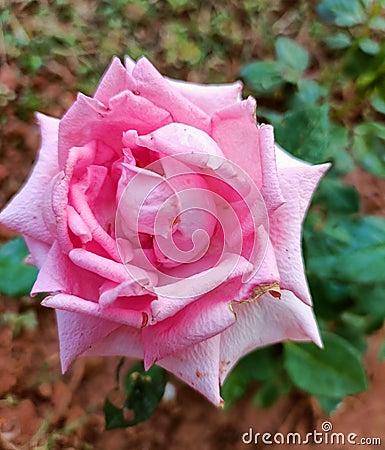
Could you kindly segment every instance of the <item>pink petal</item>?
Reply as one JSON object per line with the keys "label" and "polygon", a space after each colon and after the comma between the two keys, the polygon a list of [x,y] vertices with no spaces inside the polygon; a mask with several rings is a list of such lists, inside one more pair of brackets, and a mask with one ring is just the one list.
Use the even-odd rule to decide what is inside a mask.
{"label": "pink petal", "polygon": [[111,98],[108,107],[95,99],[79,94],[76,101],[68,111],[60,122],[59,133],[59,157],[60,167],[64,167],[67,159],[69,150],[73,147],[81,147],[95,140],[103,142],[118,152],[122,147],[122,132],[132,128],[143,134],[148,133],[170,122],[171,118],[168,112],[157,107],[145,98],[138,96],[127,90]]}
{"label": "pink petal", "polygon": [[37,279],[30,294],[34,295],[41,292],[63,292],[79,296],[83,298],[95,301],[99,295],[99,286],[101,286],[103,279],[95,274],[81,269],[72,262],[66,254],[63,254],[57,241],[55,241],[44,261],[39,272]]}
{"label": "pink petal", "polygon": [[149,313],[144,310],[148,309],[148,302],[143,304],[143,310],[138,309],[122,308],[114,307],[102,308],[99,304],[94,301],[89,301],[77,296],[65,294],[57,294],[47,297],[40,303],[44,306],[60,310],[68,311],[74,313],[78,313],[84,315],[89,315],[104,320],[108,320],[139,329],[143,327],[147,321]]}
{"label": "pink petal", "polygon": [[170,356],[159,361],[156,364],[171,372],[198,391],[216,406],[222,406],[224,401],[220,398],[219,385],[219,354],[220,336],[214,336],[214,337],[198,344],[193,345],[187,348],[182,352],[176,355]]}
{"label": "pink petal", "polygon": [[[201,154],[211,156],[223,156],[222,151],[214,140],[205,132],[197,128],[180,123],[171,123],[160,128],[147,135],[137,136],[133,136],[137,145],[159,152],[164,155],[183,155],[187,153],[188,155]],[[218,159],[222,164],[223,158]],[[218,160],[214,157],[214,161]]]}
{"label": "pink petal", "polygon": [[146,98],[159,107],[169,112],[173,116],[173,121],[195,126],[203,130],[208,131],[210,122],[209,116],[197,106],[191,102],[176,89],[173,88],[170,84],[145,57],[141,57],[137,62],[133,70],[132,74],[137,84],[139,95]]}
{"label": "pink petal", "polygon": [[179,92],[192,103],[199,107],[203,111],[210,115],[211,115],[216,111],[241,101],[242,83],[238,81],[230,84],[200,84],[189,82],[185,82],[171,79],[167,79],[173,88]]}
{"label": "pink petal", "polygon": [[225,157],[243,169],[251,178],[255,182],[257,187],[261,189],[261,180],[262,180],[258,130],[255,120],[255,110],[256,104],[254,98],[250,97],[248,99],[223,109],[214,114],[211,121],[212,127],[210,134],[222,150]]}
{"label": "pink petal", "polygon": [[59,172],[58,163],[58,130],[59,120],[41,114],[37,114],[37,119],[40,126],[42,139],[41,147],[31,175],[21,190],[13,198],[0,215],[0,222],[7,227],[22,234],[46,243],[51,244],[54,239],[44,220],[44,215],[52,211],[50,205],[45,205],[45,191],[54,176]]}
{"label": "pink petal", "polygon": [[220,370],[221,384],[231,369],[241,357],[256,348],[285,340],[306,341],[310,340],[322,347],[322,344],[312,308],[301,301],[290,291],[282,290],[282,298],[278,299],[269,294],[264,295],[255,301],[248,303],[233,304],[237,319],[236,323],[221,334],[220,359]]}
{"label": "pink petal", "polygon": [[272,214],[270,218],[270,237],[275,250],[277,263],[281,278],[281,288],[290,290],[299,298],[307,304],[311,305],[311,298],[306,278],[302,256],[302,223],[313,193],[321,177],[329,167],[329,164],[313,166],[305,164],[299,166],[282,169],[278,168],[279,179],[281,188],[286,201],[283,205]]}
{"label": "pink petal", "polygon": [[232,254],[224,254],[220,261],[215,265],[188,278],[183,278],[183,276],[172,283],[154,288],[154,292],[159,298],[152,303],[153,320],[160,321],[175,314],[187,305],[193,302],[203,295],[207,295],[207,299],[216,294],[212,291],[219,286],[226,285],[221,295],[222,301],[231,300],[235,297],[237,290],[233,291],[227,283],[228,282],[236,281],[240,283],[240,277],[251,269],[249,262],[240,256]]}
{"label": "pink petal", "polygon": [[131,75],[127,71],[118,58],[114,57],[110,65],[103,76],[93,97],[108,107],[111,98],[123,91],[128,90],[136,90],[135,82]]}
{"label": "pink petal", "polygon": [[135,328],[124,326],[120,326],[106,336],[97,341],[92,342],[84,352],[79,356],[125,356],[131,358],[143,359],[143,353],[141,339],[141,331]]}
{"label": "pink petal", "polygon": [[262,169],[262,185],[261,192],[266,204],[267,208],[270,212],[274,211],[282,205],[285,201],[281,190],[277,170],[273,127],[270,125],[263,125],[259,127],[259,140],[260,154]]}
{"label": "pink petal", "polygon": [[208,296],[194,302],[180,311],[174,316],[144,328],[142,334],[143,338],[144,356],[144,362],[146,370],[153,364],[166,357],[184,352],[186,348],[192,345],[206,340],[220,333],[235,322],[235,318],[234,314],[227,303],[218,299],[218,295]]}
{"label": "pink petal", "polygon": [[250,298],[252,293],[253,288],[261,284],[272,284],[276,282],[280,282],[280,276],[275,255],[274,248],[269,238],[267,250],[261,265],[251,279],[243,283],[235,299],[238,300],[245,300]]}
{"label": "pink petal", "polygon": [[106,320],[93,317],[89,315],[74,313],[66,311],[56,310],[60,348],[60,356],[62,369],[63,373],[67,370],[73,360],[80,355],[90,349],[101,340],[109,335],[115,330],[121,327],[120,324]]}
{"label": "pink petal", "polygon": [[28,236],[24,236],[25,241],[29,251],[30,251],[32,259],[32,264],[36,266],[39,270],[43,265],[47,257],[50,250],[50,245],[42,241],[32,238]]}

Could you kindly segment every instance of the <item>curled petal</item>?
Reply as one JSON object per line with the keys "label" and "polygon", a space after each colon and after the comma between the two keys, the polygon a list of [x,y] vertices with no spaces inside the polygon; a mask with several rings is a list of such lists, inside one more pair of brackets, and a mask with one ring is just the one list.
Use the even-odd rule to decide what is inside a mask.
{"label": "curled petal", "polygon": [[311,307],[306,305],[291,292],[284,289],[281,293],[281,298],[277,298],[267,293],[253,302],[233,304],[237,319],[236,323],[224,331],[220,336],[221,340],[220,355],[220,377],[222,383],[231,369],[241,357],[256,348],[285,340],[306,341],[311,340],[320,346],[322,345],[317,325]]}

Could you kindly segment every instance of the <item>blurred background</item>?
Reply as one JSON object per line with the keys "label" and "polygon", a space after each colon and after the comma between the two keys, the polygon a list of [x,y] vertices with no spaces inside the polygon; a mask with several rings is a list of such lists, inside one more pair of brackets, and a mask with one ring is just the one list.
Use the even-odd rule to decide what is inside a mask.
{"label": "blurred background", "polygon": [[240,436],[252,426],[255,432],[304,432],[318,428],[328,415],[334,430],[369,438],[380,437],[385,444],[384,366],[385,270],[385,0],[229,0],[225,1],[145,0],[0,0],[0,208],[16,193],[30,172],[40,142],[34,116],[36,110],[59,118],[70,107],[79,91],[91,96],[113,55],[137,58],[145,54],[163,74],[173,78],[204,83],[244,81],[244,94],[257,97],[257,121],[273,123],[277,142],[293,154],[312,163],[330,161],[334,165],[318,188],[304,227],[304,245],[307,273],[325,346],[323,353],[309,344],[285,344],[265,348],[248,355],[231,374],[221,393],[229,406],[221,412],[176,379],[170,378],[166,396],[150,419],[132,428],[104,431],[103,402],[114,385],[115,369],[119,359],[94,358],[77,361],[67,375],[61,377],[54,313],[39,306],[39,300],[27,296],[37,271],[20,263],[27,253],[23,241],[4,228],[0,228],[0,335],[0,449],[12,449],[230,449],[245,448]]}

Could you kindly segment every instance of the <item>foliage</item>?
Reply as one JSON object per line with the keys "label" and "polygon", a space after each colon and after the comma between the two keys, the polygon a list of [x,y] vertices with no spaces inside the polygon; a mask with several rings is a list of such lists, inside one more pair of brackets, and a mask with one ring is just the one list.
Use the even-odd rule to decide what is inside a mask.
{"label": "foliage", "polygon": [[0,271],[5,275],[0,278],[0,292],[10,296],[19,296],[28,295],[36,278],[37,270],[35,267],[26,265],[23,262],[25,258],[29,253],[24,241],[21,237],[18,237],[0,247]]}
{"label": "foliage", "polygon": [[[157,407],[164,393],[166,383],[164,370],[157,366],[152,366],[146,373],[141,362],[134,365],[125,376],[123,382],[123,388],[120,387],[119,378],[120,366],[118,366],[117,377],[117,386],[115,389],[105,401],[104,410],[106,421],[106,428],[110,429],[122,427],[132,426],[147,419],[154,411]],[[123,404],[118,406],[111,399],[112,395],[116,398],[119,393],[123,395],[124,399]],[[129,413],[132,413],[132,417],[127,417]]]}

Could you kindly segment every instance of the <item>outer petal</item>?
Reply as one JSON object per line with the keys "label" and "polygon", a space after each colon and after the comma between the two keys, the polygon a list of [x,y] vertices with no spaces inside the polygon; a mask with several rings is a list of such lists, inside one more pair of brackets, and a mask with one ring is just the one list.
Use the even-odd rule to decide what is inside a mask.
{"label": "outer petal", "polygon": [[311,298],[307,283],[302,256],[302,223],[315,188],[323,174],[328,169],[329,164],[313,166],[305,164],[295,167],[288,167],[282,170],[278,169],[281,188],[286,201],[283,205],[272,214],[270,218],[270,237],[274,247],[279,270],[281,278],[281,288],[290,290],[299,298],[307,304],[311,305]]}
{"label": "outer petal", "polygon": [[250,97],[248,99],[239,103],[223,109],[215,113],[212,117],[211,126],[211,135],[222,150],[225,157],[243,169],[255,182],[258,188],[260,188],[262,178],[258,131],[255,120],[255,111],[256,103],[254,98]]}
{"label": "outer petal", "polygon": [[123,356],[141,359],[143,358],[143,353],[141,339],[141,331],[135,328],[124,326],[120,326],[109,334],[97,341],[92,342],[84,352],[79,356]]}
{"label": "outer petal", "polygon": [[170,112],[175,122],[179,122],[195,126],[205,131],[209,131],[210,120],[209,116],[197,106],[191,102],[177,90],[173,88],[170,84],[145,57],[139,59],[134,68],[132,74],[137,84],[137,88],[140,96],[143,96],[159,107]]}
{"label": "outer petal", "polygon": [[115,330],[122,326],[118,323],[86,315],[71,312],[56,310],[60,348],[60,354],[62,369],[63,373],[67,370],[72,361],[81,354],[90,349],[97,343]]}
{"label": "outer petal", "polygon": [[121,92],[127,90],[136,91],[136,83],[131,75],[122,64],[118,58],[114,57],[110,65],[102,78],[93,97],[108,106],[110,99]]}
{"label": "outer petal", "polygon": [[193,345],[176,355],[165,358],[158,362],[158,365],[164,368],[183,380],[192,387],[202,394],[216,406],[222,406],[224,401],[220,398],[219,387],[219,361],[220,339],[219,335],[198,344]]}
{"label": "outer petal", "polygon": [[214,294],[214,298],[202,298],[201,301],[196,301],[171,318],[162,321],[154,325],[147,326],[143,330],[144,362],[146,370],[159,360],[171,355],[183,353],[187,347],[206,340],[220,333],[235,322],[235,316],[227,303],[219,301]]}
{"label": "outer petal", "polygon": [[281,190],[277,169],[276,160],[276,153],[274,141],[274,133],[272,125],[263,125],[259,127],[259,143],[262,173],[262,185],[261,192],[266,204],[267,208],[270,212],[274,211],[282,205],[286,201]]}
{"label": "outer petal", "polygon": [[220,355],[220,377],[222,383],[230,370],[241,357],[256,348],[289,339],[299,341],[313,340],[318,346],[322,345],[312,308],[301,301],[291,292],[283,290],[281,299],[275,298],[269,294],[265,294],[256,301],[245,303],[234,304],[237,320],[233,326],[225,330],[220,336],[221,340]]}
{"label": "outer petal", "polygon": [[242,83],[238,81],[230,84],[200,84],[189,82],[185,82],[171,79],[167,79],[173,88],[178,91],[192,103],[198,106],[203,111],[210,115],[217,111],[226,107],[240,102],[241,100]]}
{"label": "outer petal", "polygon": [[27,182],[19,192],[2,212],[0,216],[0,222],[7,227],[24,235],[28,236],[51,245],[54,239],[46,225],[44,218],[44,210],[50,211],[50,205],[45,205],[45,190],[50,183],[53,177],[59,172],[58,163],[58,132],[59,120],[41,114],[37,114],[37,118],[41,130],[42,142],[38,157],[32,172]]}

